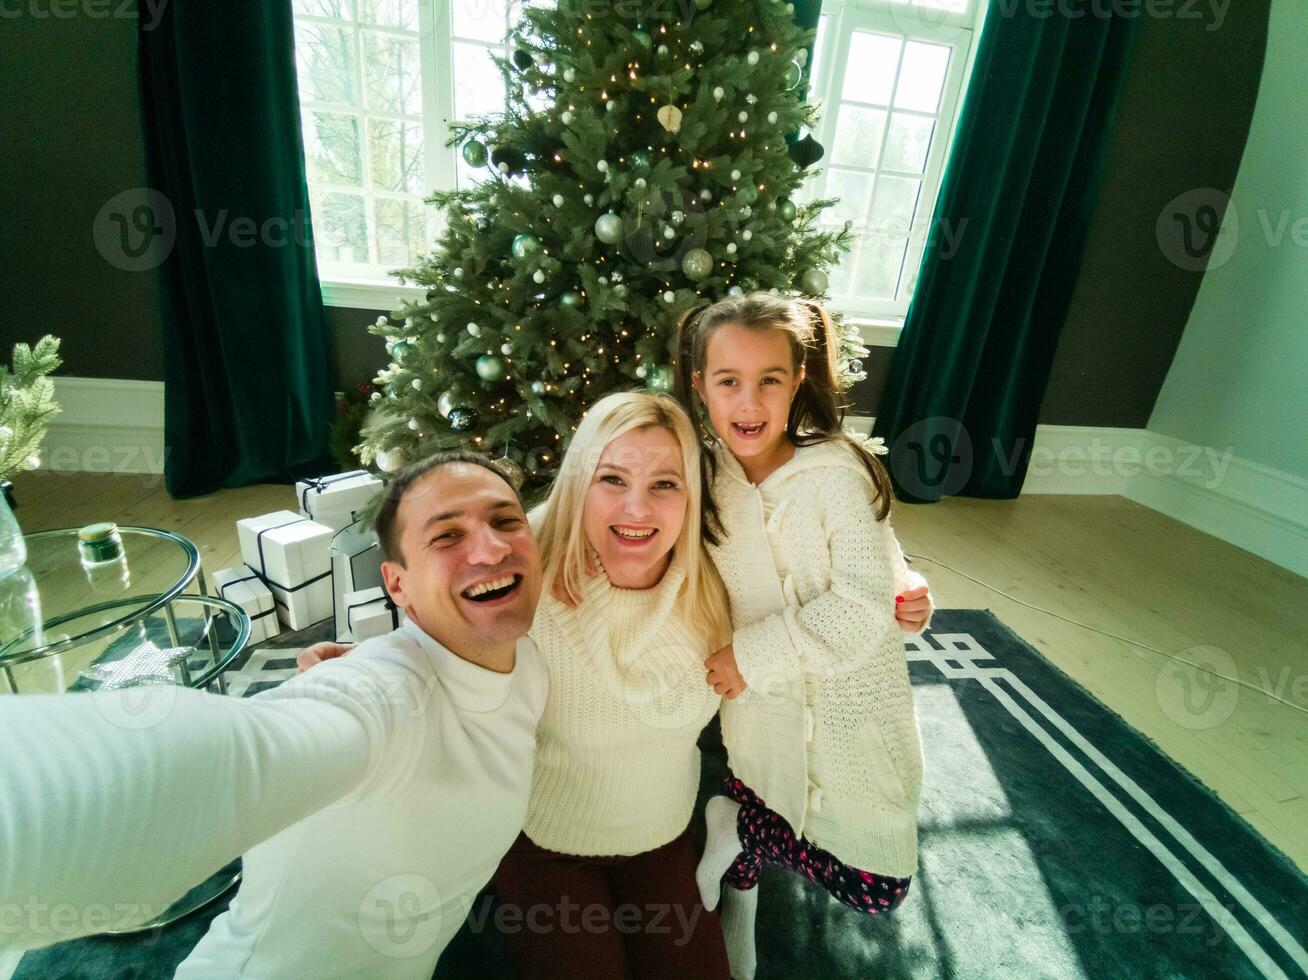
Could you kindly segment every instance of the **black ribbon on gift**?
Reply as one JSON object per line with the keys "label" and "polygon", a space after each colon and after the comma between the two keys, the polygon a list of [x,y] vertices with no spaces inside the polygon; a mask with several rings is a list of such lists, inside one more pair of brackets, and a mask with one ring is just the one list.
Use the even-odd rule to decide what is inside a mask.
{"label": "black ribbon on gift", "polygon": [[[251,574],[237,578],[225,583],[219,584],[218,588],[219,598],[227,599],[227,590],[242,583],[250,581],[261,581],[261,577],[251,570]],[[276,601],[274,595],[274,606],[254,614],[246,613],[251,622],[274,614],[276,610]],[[245,566],[249,571],[249,566]]]}
{"label": "black ribbon on gift", "polygon": [[[389,613],[393,630],[400,626],[399,611],[389,593],[383,587],[380,599]],[[346,608],[346,625],[352,635],[354,628],[352,620],[352,614],[355,609],[365,607],[377,602],[379,598],[373,598],[361,602],[347,603]]]}
{"label": "black ribbon on gift", "polygon": [[[379,543],[375,540],[358,551],[349,554],[341,553],[349,561],[350,569],[351,585],[354,585],[354,560],[359,557],[373,550],[381,548]],[[362,519],[352,519],[350,523],[335,533],[330,544],[329,551],[335,551],[337,538],[348,531],[357,531],[362,523]],[[338,583],[333,582],[332,600],[333,604],[333,622],[336,622]],[[334,577],[334,559],[331,563]],[[347,607],[347,627],[349,610]]]}
{"label": "black ribbon on gift", "polygon": [[285,586],[275,582],[266,574],[266,561],[264,553],[263,536],[272,531],[299,523],[308,522],[309,518],[297,517],[292,520],[263,529],[256,533],[256,541],[259,563],[258,570],[246,565],[261,582],[272,591],[275,604],[288,609],[289,605],[276,590],[290,594],[299,591],[331,575],[330,567],[324,572],[294,587]]}
{"label": "black ribbon on gift", "polygon": [[361,469],[331,476],[317,478],[307,481],[304,489],[301,493],[300,506],[301,511],[308,511],[307,500],[310,493],[320,493],[332,484],[344,480],[369,475],[369,471]]}

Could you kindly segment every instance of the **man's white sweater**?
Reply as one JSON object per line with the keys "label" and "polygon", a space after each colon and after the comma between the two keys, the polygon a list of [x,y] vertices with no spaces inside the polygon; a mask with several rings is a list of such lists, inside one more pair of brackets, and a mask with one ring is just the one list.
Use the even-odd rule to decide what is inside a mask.
{"label": "man's white sweater", "polygon": [[546,849],[574,855],[631,855],[651,850],[676,838],[687,827],[699,785],[700,760],[696,739],[721,702],[705,681],[704,660],[710,651],[681,622],[674,604],[686,575],[675,560],[658,585],[642,591],[613,587],[603,572],[588,579],[582,601],[573,609],[549,595],[543,596],[531,634],[550,669],[550,693],[539,730],[536,763],[525,829],[528,838]]}
{"label": "man's white sweater", "polygon": [[[133,689],[99,694],[7,698],[0,714],[0,907],[120,910],[112,925],[145,920],[227,862],[244,853],[244,877],[238,893],[178,971],[177,977],[326,977],[429,978],[441,952],[523,825],[537,724],[547,693],[548,676],[530,639],[520,640],[512,673],[494,673],[456,657],[410,622],[255,699],[240,700],[176,688]],[[59,922],[35,914],[0,924],[0,947],[34,947],[104,928],[103,918]]]}
{"label": "man's white sweater", "polygon": [[907,565],[889,522],[875,520],[870,478],[847,444],[827,442],[797,448],[793,458],[755,486],[729,451],[718,448],[713,492],[727,535],[711,552],[727,587],[732,605],[734,655],[749,690],[722,707],[723,735],[733,772],[800,832],[850,866],[904,878],[916,869],[917,812],[922,776],[922,757],[902,633],[895,617],[894,595],[907,585]]}

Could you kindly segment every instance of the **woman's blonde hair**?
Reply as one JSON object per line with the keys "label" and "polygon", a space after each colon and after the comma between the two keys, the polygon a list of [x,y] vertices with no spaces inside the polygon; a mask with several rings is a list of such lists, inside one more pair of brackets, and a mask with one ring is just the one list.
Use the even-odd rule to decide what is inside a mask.
{"label": "woman's blonde hair", "polygon": [[600,399],[584,415],[568,447],[550,491],[537,534],[543,567],[544,588],[553,589],[558,583],[574,603],[580,602],[589,563],[589,544],[584,531],[583,513],[587,492],[606,446],[614,440],[633,430],[656,426],[671,433],[680,447],[687,507],[684,525],[673,547],[673,557],[681,561],[686,577],[675,602],[684,623],[714,650],[727,643],[730,635],[729,603],[723,583],[705,548],[702,536],[702,491],[700,478],[700,443],[689,417],[673,398],[643,391],[613,393]]}

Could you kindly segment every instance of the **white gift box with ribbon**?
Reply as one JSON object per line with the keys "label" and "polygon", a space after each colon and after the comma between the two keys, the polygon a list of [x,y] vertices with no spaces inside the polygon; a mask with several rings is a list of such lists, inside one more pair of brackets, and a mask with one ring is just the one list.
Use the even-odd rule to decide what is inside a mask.
{"label": "white gift box with ribbon", "polygon": [[350,632],[347,620],[346,594],[381,587],[383,583],[381,569],[382,556],[380,546],[374,532],[356,521],[339,530],[334,536],[331,543],[332,581],[335,635],[337,642],[348,642]]}
{"label": "white gift box with ribbon", "polygon": [[218,571],[211,576],[217,595],[241,607],[250,619],[249,645],[255,645],[277,636],[281,630],[272,593],[252,570],[243,565]]}
{"label": "white gift box with ribbon", "polygon": [[296,493],[301,515],[338,531],[352,523],[358,514],[362,512],[383,489],[383,482],[365,469],[296,482]]}
{"label": "white gift box with ribbon", "polygon": [[332,593],[330,555],[332,529],[290,511],[279,511],[257,517],[240,520],[236,524],[243,561],[271,591],[281,622],[294,631],[332,616]]}
{"label": "white gift box with ribbon", "polygon": [[346,614],[347,634],[345,639],[338,638],[338,642],[358,642],[388,633],[397,628],[405,619],[404,613],[395,606],[383,588],[375,587],[369,589],[348,593],[344,598]]}

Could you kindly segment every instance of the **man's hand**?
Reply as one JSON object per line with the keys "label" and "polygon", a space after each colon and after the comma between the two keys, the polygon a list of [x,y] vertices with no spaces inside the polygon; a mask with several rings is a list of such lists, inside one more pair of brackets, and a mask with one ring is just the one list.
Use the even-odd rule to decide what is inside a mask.
{"label": "man's hand", "polygon": [[716,693],[728,699],[734,699],[748,687],[739,671],[734,654],[734,646],[728,645],[705,659],[705,665],[707,669],[706,681]]}
{"label": "man's hand", "polygon": [[908,575],[910,587],[896,597],[896,618],[904,632],[915,634],[921,632],[930,619],[934,609],[933,600],[926,579],[917,571],[909,571]]}
{"label": "man's hand", "polygon": [[297,673],[301,673],[325,661],[346,655],[352,648],[352,644],[342,644],[329,641],[324,641],[312,645],[301,651],[297,656]]}

